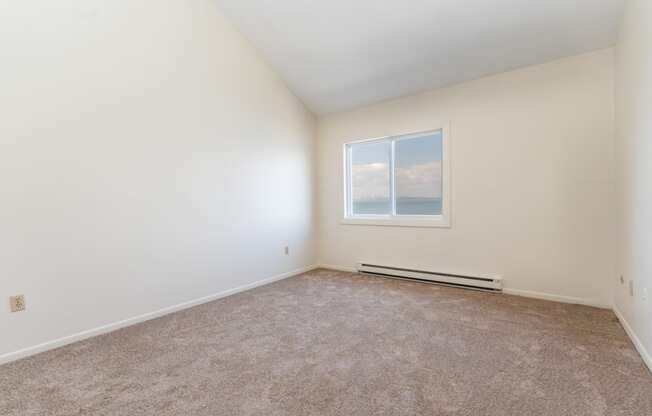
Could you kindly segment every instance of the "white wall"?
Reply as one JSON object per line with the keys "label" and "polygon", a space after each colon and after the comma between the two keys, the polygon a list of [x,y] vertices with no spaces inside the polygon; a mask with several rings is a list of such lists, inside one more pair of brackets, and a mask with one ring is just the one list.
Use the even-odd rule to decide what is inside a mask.
{"label": "white wall", "polygon": [[[319,251],[321,264],[350,268],[359,260],[440,270],[503,275],[507,288],[569,297],[573,300],[607,306],[611,303],[610,287],[613,274],[612,221],[614,104],[613,99],[613,49],[607,49],[403,98],[348,112],[325,116],[319,120],[318,134],[319,180]],[[342,144],[348,141],[393,134],[426,130],[437,126],[437,121],[451,121],[452,133],[452,229],[382,227],[339,224],[342,214]]]}
{"label": "white wall", "polygon": [[[629,0],[627,6],[616,51],[616,117],[617,123],[616,154],[619,226],[617,273],[623,274],[627,284],[621,285],[615,279],[615,304],[643,355],[652,369],[652,261],[652,24],[652,3],[648,0]],[[634,285],[634,297],[629,295],[628,284],[631,279]],[[644,287],[651,293],[643,300]]]}
{"label": "white wall", "polygon": [[[0,355],[314,264],[313,166],[315,120],[248,43],[225,20],[210,0],[24,0],[0,2],[0,308]],[[10,314],[7,299],[12,294],[26,294],[26,312]],[[290,256],[284,256],[283,246],[290,245]]]}

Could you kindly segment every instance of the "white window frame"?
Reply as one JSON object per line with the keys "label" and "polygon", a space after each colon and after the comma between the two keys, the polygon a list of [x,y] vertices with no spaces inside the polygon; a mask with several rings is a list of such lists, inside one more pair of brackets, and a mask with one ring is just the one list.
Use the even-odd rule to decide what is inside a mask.
{"label": "white window frame", "polygon": [[[346,142],[343,146],[343,214],[341,223],[351,225],[393,226],[406,227],[438,227],[447,228],[451,227],[451,151],[449,122],[437,128],[412,133],[396,134],[380,137]],[[430,135],[440,131],[442,135],[442,215],[396,215],[394,156],[394,146],[396,141]],[[392,214],[386,215],[377,215],[373,214],[357,215],[352,215],[351,182],[351,160],[350,156],[351,146],[358,143],[391,141],[390,168],[390,198],[392,205]]]}

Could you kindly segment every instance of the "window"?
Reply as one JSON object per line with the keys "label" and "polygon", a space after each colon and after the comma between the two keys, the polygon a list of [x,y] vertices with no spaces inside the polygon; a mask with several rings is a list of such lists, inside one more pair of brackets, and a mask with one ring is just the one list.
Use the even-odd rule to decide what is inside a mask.
{"label": "window", "polygon": [[363,143],[350,146],[351,170],[351,212],[355,215],[386,215],[392,212],[392,203],[390,196],[390,187],[391,142],[387,141]]}
{"label": "window", "polygon": [[346,144],[344,148],[345,158],[345,213],[343,222],[351,224],[419,226],[449,226],[449,162],[447,154],[447,129],[441,128],[433,131],[361,141]]}

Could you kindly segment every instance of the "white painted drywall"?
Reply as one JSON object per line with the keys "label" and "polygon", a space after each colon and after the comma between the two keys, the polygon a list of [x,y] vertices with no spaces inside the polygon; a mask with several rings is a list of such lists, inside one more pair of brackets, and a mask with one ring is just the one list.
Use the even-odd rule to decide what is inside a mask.
{"label": "white painted drywall", "polygon": [[[0,3],[0,355],[250,283],[312,264],[315,260],[313,200],[315,119],[265,62],[218,11],[212,0],[19,0]],[[26,294],[27,312],[9,314],[8,296]],[[283,254],[285,245],[290,245],[290,256]]]}
{"label": "white painted drywall", "polygon": [[[613,268],[612,220],[614,108],[613,95],[613,49],[607,49],[379,104],[358,110],[321,117],[318,126],[319,194],[319,251],[321,264],[352,268],[359,260],[437,270],[502,275],[510,289],[556,295],[593,304],[610,305],[610,280]],[[441,121],[451,121],[452,171],[452,228],[406,228],[339,224],[342,214],[342,144],[348,141],[430,129]]]}
{"label": "white painted drywall", "polygon": [[[641,351],[651,366],[652,340],[652,267],[652,24],[652,3],[648,0],[629,0],[627,5],[616,53],[616,172],[619,230],[617,267],[612,280],[615,288],[615,305],[624,319],[647,352]],[[629,295],[628,284],[631,279],[634,285],[634,297]],[[617,277],[620,273],[624,276],[625,284],[619,284]],[[644,287],[650,294],[647,299],[643,299]]]}

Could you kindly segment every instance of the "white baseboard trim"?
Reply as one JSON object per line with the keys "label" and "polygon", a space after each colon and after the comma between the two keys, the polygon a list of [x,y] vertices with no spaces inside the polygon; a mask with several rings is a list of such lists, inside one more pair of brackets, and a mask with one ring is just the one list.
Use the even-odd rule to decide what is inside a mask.
{"label": "white baseboard trim", "polygon": [[248,284],[175,305],[141,315],[105,325],[37,345],[1,355],[0,356],[0,365],[14,361],[43,352],[64,346],[76,342],[123,328],[196,306],[245,291],[304,273],[319,268],[315,265],[312,265],[267,278]]}
{"label": "white baseboard trim", "polygon": [[[605,309],[611,309],[612,305],[596,300],[559,295],[518,289],[504,288],[503,293],[511,295],[526,297],[564,303],[577,304]],[[352,267],[328,264],[319,264],[319,268],[348,272],[357,272],[357,268]]]}
{"label": "white baseboard trim", "polygon": [[652,355],[647,351],[645,347],[636,334],[633,329],[615,303],[612,308],[614,312],[621,324],[645,363],[650,371],[652,372]]}
{"label": "white baseboard trim", "polygon": [[339,271],[355,273],[358,271],[355,267],[349,267],[341,266],[326,264],[319,264],[318,267],[319,268],[332,270]]}
{"label": "white baseboard trim", "polygon": [[575,297],[532,291],[508,288],[504,288],[502,293],[518,296],[564,303],[583,305],[605,309],[612,309],[611,305],[600,301],[599,300]]}

